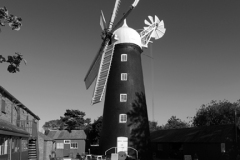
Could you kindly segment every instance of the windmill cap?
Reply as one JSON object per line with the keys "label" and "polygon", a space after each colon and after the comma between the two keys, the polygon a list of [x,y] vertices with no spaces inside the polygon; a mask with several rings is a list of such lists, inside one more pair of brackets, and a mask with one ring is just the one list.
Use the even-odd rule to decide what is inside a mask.
{"label": "windmill cap", "polygon": [[115,44],[128,43],[132,43],[138,45],[141,49],[142,47],[141,39],[139,33],[135,30],[127,26],[126,20],[124,20],[124,24],[113,33],[114,34],[117,41],[116,40]]}

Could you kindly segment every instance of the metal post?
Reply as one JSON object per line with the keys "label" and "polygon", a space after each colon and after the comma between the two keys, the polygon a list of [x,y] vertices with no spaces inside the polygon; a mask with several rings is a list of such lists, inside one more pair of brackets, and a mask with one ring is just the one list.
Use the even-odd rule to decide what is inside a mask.
{"label": "metal post", "polygon": [[138,160],[138,152],[135,148],[129,147],[127,147],[136,151],[137,159]]}
{"label": "metal post", "polygon": [[109,148],[109,149],[105,151],[105,156],[107,152],[112,149],[115,148],[115,154],[116,152],[116,147],[113,147]]}

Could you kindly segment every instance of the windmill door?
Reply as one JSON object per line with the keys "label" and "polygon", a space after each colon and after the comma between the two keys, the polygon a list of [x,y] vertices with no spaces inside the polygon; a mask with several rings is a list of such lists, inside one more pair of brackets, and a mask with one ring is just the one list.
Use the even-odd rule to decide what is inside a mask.
{"label": "windmill door", "polygon": [[123,151],[124,152],[127,154],[128,148],[128,138],[126,137],[117,137],[117,152]]}

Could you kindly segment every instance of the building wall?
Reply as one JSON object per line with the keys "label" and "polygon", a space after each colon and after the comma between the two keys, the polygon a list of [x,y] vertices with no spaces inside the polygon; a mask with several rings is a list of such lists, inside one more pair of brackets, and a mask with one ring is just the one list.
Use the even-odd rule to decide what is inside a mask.
{"label": "building wall", "polygon": [[0,109],[2,106],[2,98],[5,102],[5,112],[7,113],[3,113],[1,110],[0,115],[0,119],[7,121],[11,123],[11,107],[12,103],[8,98],[4,97],[0,94],[0,102],[1,100],[0,105]]}
{"label": "building wall", "polygon": [[79,152],[80,156],[82,153],[85,153],[85,144],[86,146],[85,140],[71,140],[71,142],[77,142],[78,144],[78,149],[70,149],[70,151],[73,155],[74,159]]}
{"label": "building wall", "polygon": [[44,158],[44,152],[45,148],[44,143],[44,139],[40,136],[38,136],[38,140],[39,152],[39,160],[44,160],[43,156]]}
{"label": "building wall", "polygon": [[183,149],[184,155],[192,155],[192,158],[195,154],[197,155],[199,159],[209,160],[216,159],[220,159],[218,160],[224,159],[223,156],[223,154],[221,152],[221,144],[219,143],[207,143],[201,142],[203,143],[187,143],[183,144]]}
{"label": "building wall", "polygon": [[[3,99],[5,102],[5,109],[6,113],[1,112],[1,114],[0,112],[1,119],[6,121],[11,122],[12,119],[12,124],[16,125],[17,115],[18,109],[20,113],[20,120],[31,120],[35,119],[34,117],[25,110],[22,108],[14,104],[6,97],[4,96],[0,93],[0,102]],[[11,120],[11,115],[13,115],[13,117]],[[3,103],[0,103],[0,108],[2,104]],[[12,112],[13,110],[13,114]]]}
{"label": "building wall", "polygon": [[63,149],[58,149],[57,146],[58,143],[62,143],[63,145],[63,140],[55,140],[55,144],[56,148],[55,146],[56,157],[63,157]]}
{"label": "building wall", "polygon": [[45,139],[40,136],[38,136],[39,153],[39,160],[49,160],[49,155],[51,155],[54,147],[52,146],[54,145],[53,141],[49,141],[43,140]]}
{"label": "building wall", "polygon": [[[77,142],[78,144],[78,148],[76,149],[70,149],[68,155],[71,156],[73,157],[71,158],[75,158],[78,153],[81,155],[83,153],[85,153],[85,147],[86,143],[85,140],[71,140],[71,142]],[[61,149],[57,149],[57,146],[55,150],[56,152],[56,157],[64,157],[64,152],[66,152],[66,149],[65,148]],[[59,143],[63,143],[63,140],[56,140],[56,144]]]}
{"label": "building wall", "polygon": [[[20,123],[16,120],[27,120],[31,121],[35,120],[37,128],[38,128],[38,120],[35,119],[35,117],[22,108],[16,105],[10,100],[6,97],[0,93],[0,119],[1,119],[13,124],[13,125],[18,126],[17,122],[18,123]],[[32,122],[28,123],[21,123],[21,127],[23,126],[28,128],[32,127]],[[2,98],[5,102],[5,113],[1,111],[2,105]],[[29,132],[32,132],[32,129],[30,129]],[[18,115],[19,113],[19,117]]]}
{"label": "building wall", "polygon": [[227,152],[221,152],[221,143],[209,143],[205,142],[191,143],[183,143],[185,142],[179,143],[162,143],[158,142],[160,143],[153,143],[152,145],[154,153],[155,154],[157,158],[164,159],[171,157],[169,158],[179,159],[183,159],[184,155],[191,155],[192,159],[194,158],[195,154],[197,155],[198,159],[209,160],[222,160],[235,159],[233,151],[233,143],[225,143],[225,151]]}
{"label": "building wall", "polygon": [[[22,123],[21,125],[18,120],[27,120],[27,119],[32,121],[35,120],[35,117],[28,112],[31,112],[27,109],[24,109],[19,106],[14,104],[10,99],[15,98],[11,96],[12,95],[7,96],[11,98],[7,98],[5,94],[2,92],[2,88],[0,91],[0,119],[12,124],[18,127],[22,127]],[[12,160],[19,159],[21,154],[21,160],[27,160],[28,158],[28,150],[26,149],[21,149],[21,153],[20,150],[17,152],[12,152]],[[34,129],[26,130],[27,131],[35,136],[37,135],[38,127],[38,120],[36,120]],[[32,123],[30,123],[25,122],[24,125],[25,127],[28,126],[29,128],[32,127]],[[5,100],[3,101],[5,105],[4,113],[2,110],[3,108],[2,104],[2,100]],[[6,155],[4,154],[5,155],[1,155],[0,160],[3,160]],[[7,135],[0,135],[0,138],[5,136]],[[8,150],[7,154],[11,153]],[[32,134],[34,133],[32,131],[36,132],[36,134]],[[21,137],[16,137],[14,138],[19,138]],[[10,138],[13,139],[14,137],[12,137]],[[14,144],[15,145],[18,143]],[[20,146],[19,148],[21,148]],[[25,124],[26,123],[26,126]]]}
{"label": "building wall", "polygon": [[[103,122],[99,145],[100,146],[101,154],[104,154],[109,148],[117,146],[117,141],[118,137],[128,137],[127,146],[134,148],[139,151],[139,155],[140,159],[144,159],[149,158],[150,153],[149,146],[150,142],[150,138],[147,109],[146,102],[142,68],[141,59],[141,48],[134,44],[125,43],[115,45],[115,48],[112,61],[111,68],[109,75],[106,89],[103,116]],[[120,114],[127,114],[127,122],[120,122]],[[127,73],[127,80],[125,81],[121,80],[121,73]],[[126,101],[120,101],[120,94],[126,94]],[[121,61],[122,54],[127,54],[127,61]],[[128,154],[135,157],[135,152],[131,150]],[[115,150],[112,150],[107,153],[110,153]]]}
{"label": "building wall", "polygon": [[52,153],[53,150],[54,152],[54,145],[53,141],[45,141],[45,150],[43,151],[45,151],[43,156],[43,160],[49,160],[49,155],[53,154]]}

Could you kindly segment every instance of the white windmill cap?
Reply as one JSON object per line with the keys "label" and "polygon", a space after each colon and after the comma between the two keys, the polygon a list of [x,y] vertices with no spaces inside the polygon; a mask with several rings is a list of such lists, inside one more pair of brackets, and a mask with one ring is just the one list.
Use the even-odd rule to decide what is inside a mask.
{"label": "white windmill cap", "polygon": [[142,47],[141,39],[139,33],[135,30],[127,26],[126,21],[126,20],[125,18],[123,26],[119,28],[115,31],[114,32],[113,34],[115,35],[117,42],[116,40],[115,44],[126,43],[132,43],[138,45],[141,49]]}

